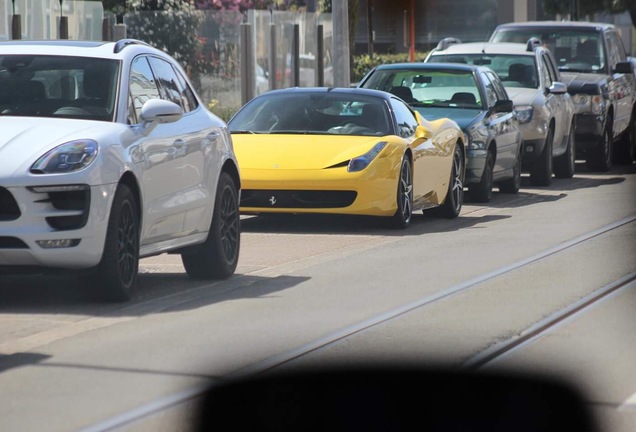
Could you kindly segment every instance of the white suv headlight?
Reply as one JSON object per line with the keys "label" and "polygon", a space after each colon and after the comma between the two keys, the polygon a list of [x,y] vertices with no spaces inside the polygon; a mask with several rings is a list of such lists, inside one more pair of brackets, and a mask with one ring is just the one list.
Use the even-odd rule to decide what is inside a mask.
{"label": "white suv headlight", "polygon": [[98,150],[98,145],[96,141],[87,139],[85,140],[77,140],[63,144],[51,150],[38,159],[30,168],[31,173],[36,174],[45,174],[64,173],[76,171],[83,169],[90,165],[95,160]]}

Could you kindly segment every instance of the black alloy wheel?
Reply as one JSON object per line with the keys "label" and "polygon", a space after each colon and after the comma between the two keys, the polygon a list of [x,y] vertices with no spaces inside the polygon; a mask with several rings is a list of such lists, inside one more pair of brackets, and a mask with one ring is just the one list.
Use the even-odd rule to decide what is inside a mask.
{"label": "black alloy wheel", "polygon": [[89,280],[98,290],[99,295],[106,300],[113,301],[125,301],[130,299],[135,292],[138,272],[139,254],[139,238],[140,234],[139,211],[135,196],[127,185],[121,183],[117,188],[111,209],[107,230],[103,254],[99,265]]}
{"label": "black alloy wheel", "polygon": [[450,218],[456,218],[460,213],[463,204],[464,194],[464,157],[459,143],[457,143],[454,151],[450,178],[449,185],[444,203],[436,209],[438,214],[443,217]]}
{"label": "black alloy wheel", "polygon": [[181,254],[183,264],[188,275],[195,279],[224,279],[234,274],[238,262],[240,246],[240,218],[237,187],[229,174],[224,171],[220,176],[215,199],[215,204],[210,229],[206,241],[198,247],[189,249]]}
{"label": "black alloy wheel", "polygon": [[396,212],[392,217],[392,225],[396,228],[402,229],[408,227],[412,218],[413,204],[413,181],[412,170],[410,160],[408,157],[403,157],[401,165],[400,174],[397,186],[397,208]]}

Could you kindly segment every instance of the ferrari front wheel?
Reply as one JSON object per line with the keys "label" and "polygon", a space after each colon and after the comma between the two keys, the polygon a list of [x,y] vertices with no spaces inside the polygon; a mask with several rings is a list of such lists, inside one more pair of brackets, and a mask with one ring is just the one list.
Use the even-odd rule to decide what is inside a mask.
{"label": "ferrari front wheel", "polygon": [[444,203],[439,207],[437,209],[440,216],[448,218],[454,218],[459,215],[463,204],[464,188],[463,180],[464,178],[464,157],[461,149],[458,143],[455,148],[449,184],[447,194]]}
{"label": "ferrari front wheel", "polygon": [[391,220],[393,227],[403,229],[409,225],[412,217],[413,199],[413,181],[412,170],[409,158],[404,156],[401,163],[400,173],[397,186],[397,209]]}

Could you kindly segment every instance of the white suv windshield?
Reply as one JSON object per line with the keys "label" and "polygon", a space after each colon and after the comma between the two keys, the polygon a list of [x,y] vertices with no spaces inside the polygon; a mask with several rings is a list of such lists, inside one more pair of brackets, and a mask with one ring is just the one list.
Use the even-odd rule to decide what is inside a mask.
{"label": "white suv windshield", "polygon": [[108,121],[113,121],[115,109],[117,82],[119,74],[119,62],[114,60],[79,57],[36,55],[0,55],[0,115],[5,116],[61,117]]}

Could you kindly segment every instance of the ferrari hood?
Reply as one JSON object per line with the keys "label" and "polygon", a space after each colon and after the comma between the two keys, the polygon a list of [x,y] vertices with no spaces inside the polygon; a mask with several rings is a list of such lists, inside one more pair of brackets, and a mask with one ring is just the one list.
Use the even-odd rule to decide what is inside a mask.
{"label": "ferrari hood", "polygon": [[76,139],[95,139],[103,133],[112,132],[113,123],[105,122],[69,119],[54,119],[48,118],[0,116],[0,178],[8,177],[25,164],[31,164],[48,151],[57,146]]}
{"label": "ferrari hood", "polygon": [[241,169],[265,169],[309,170],[324,169],[362,155],[369,151],[377,143],[383,141],[383,137],[355,136],[321,135],[252,134],[236,134],[232,136],[235,152]]}

